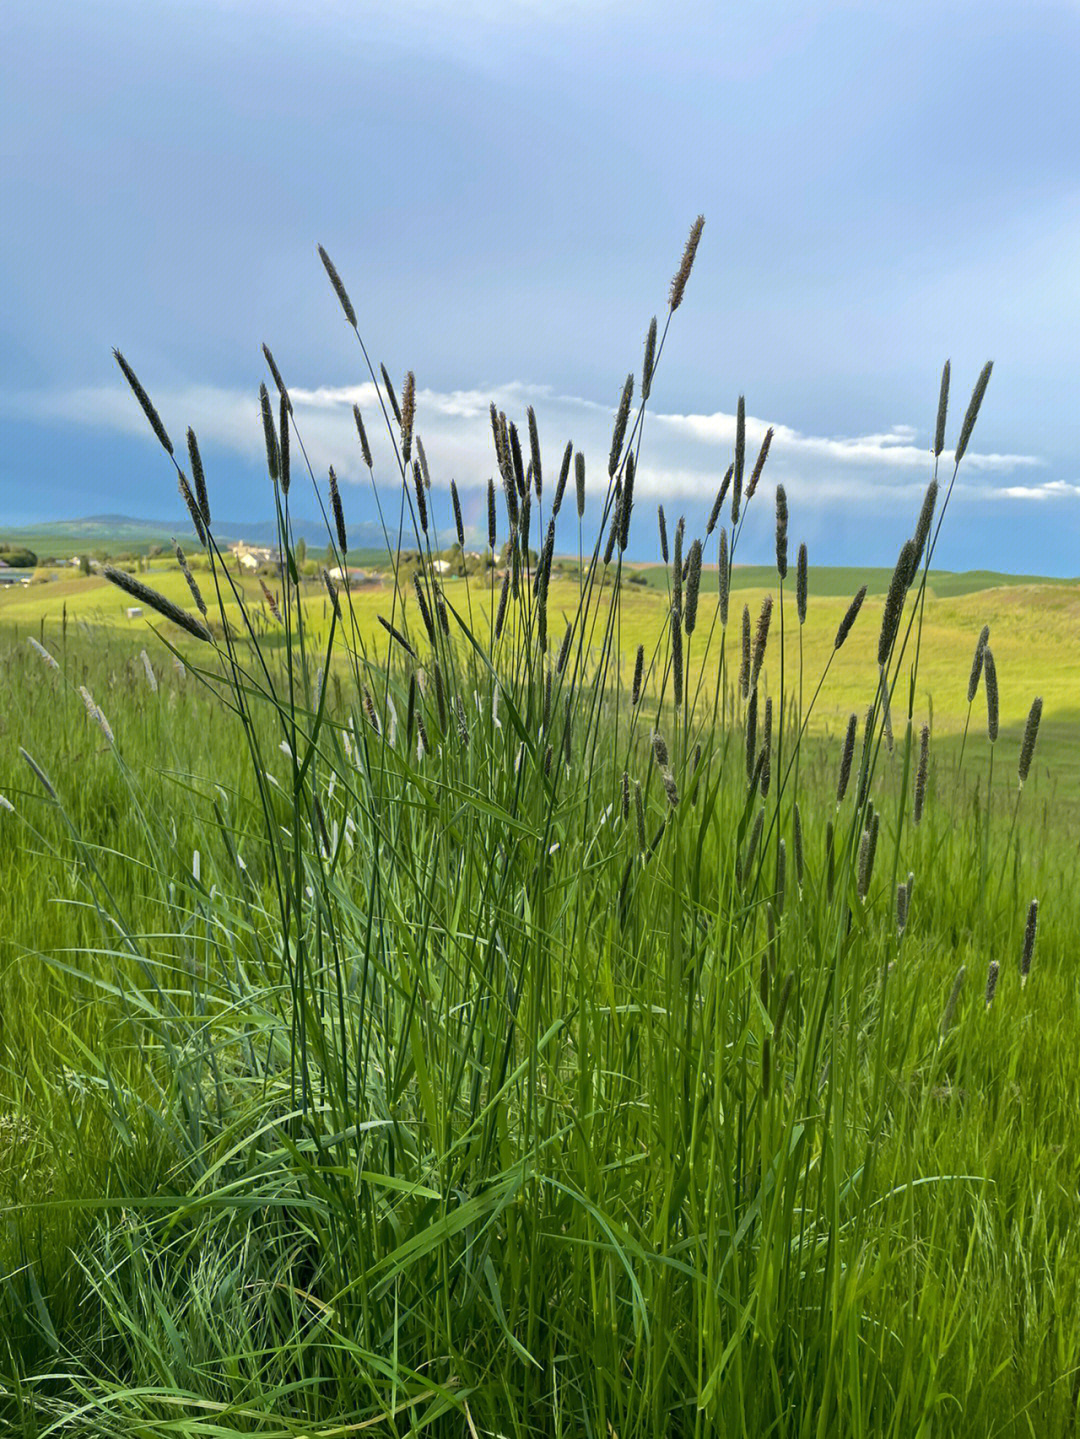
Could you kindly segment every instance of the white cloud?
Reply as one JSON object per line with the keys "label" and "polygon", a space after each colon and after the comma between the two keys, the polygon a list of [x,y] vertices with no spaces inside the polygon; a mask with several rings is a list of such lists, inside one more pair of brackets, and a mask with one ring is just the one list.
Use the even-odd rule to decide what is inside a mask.
{"label": "white cloud", "polygon": [[997,488],[990,492],[993,498],[1002,499],[1027,500],[1039,502],[1056,499],[1080,497],[1080,485],[1057,480],[1036,486],[1009,486]]}
{"label": "white cloud", "polygon": [[[484,485],[495,470],[489,418],[490,402],[517,420],[525,448],[526,405],[535,405],[543,444],[545,483],[552,486],[568,438],[587,455],[590,490],[606,486],[613,406],[555,392],[548,386],[514,381],[445,393],[424,388],[417,392],[417,431],[422,435],[436,485],[455,477],[460,488]],[[928,446],[917,444],[917,430],[901,423],[884,432],[850,436],[812,436],[776,423],[763,489],[782,480],[793,504],[820,509],[838,503],[917,504],[933,467]],[[640,497],[710,500],[730,459],[735,437],[736,416],[719,411],[711,414],[647,414],[637,486]],[[316,477],[321,480],[332,463],[342,481],[368,482],[351,414],[354,403],[361,407],[375,458],[376,480],[391,485],[397,468],[373,384],[291,389],[296,420]],[[210,469],[215,446],[257,462],[264,450],[257,394],[213,386],[190,386],[152,394],[178,449],[188,422],[195,428]],[[137,403],[123,385],[1,396],[0,406],[10,413],[142,435],[154,443]],[[956,500],[986,496],[1039,500],[1080,495],[1080,486],[1053,479],[1037,485],[1000,485],[993,478],[1044,465],[1036,455],[985,453],[969,448],[955,492]],[[752,462],[767,428],[766,420],[747,416],[748,465]]]}
{"label": "white cloud", "polygon": [[[811,456],[841,463],[879,464],[899,468],[927,468],[929,461],[929,449],[913,444],[917,432],[909,425],[896,425],[887,433],[848,437],[829,437],[806,435],[781,424],[775,424],[770,456]],[[708,444],[730,447],[735,444],[736,416],[718,412],[710,415],[658,415],[655,419],[670,429]],[[1006,472],[1016,468],[1040,466],[1043,462],[1036,456],[987,454],[968,451],[964,463],[971,469]],[[746,416],[747,445],[755,449],[762,443],[769,422]]]}

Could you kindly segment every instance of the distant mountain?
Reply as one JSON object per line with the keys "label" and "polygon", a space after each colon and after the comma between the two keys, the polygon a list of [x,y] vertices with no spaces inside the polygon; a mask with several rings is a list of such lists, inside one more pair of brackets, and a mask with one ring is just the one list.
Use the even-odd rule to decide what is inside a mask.
{"label": "distant mountain", "polygon": [[[189,524],[166,521],[150,521],[117,514],[103,514],[8,528],[0,527],[0,540],[21,544],[38,551],[128,546],[141,549],[154,544],[167,544],[174,535],[182,543],[193,545],[196,538]],[[220,545],[241,540],[258,545],[272,544],[276,537],[276,526],[271,520],[253,523],[216,521],[213,534]],[[350,551],[384,549],[384,540],[380,526],[370,523],[350,525],[348,533]],[[310,548],[325,548],[329,541],[323,522],[293,517],[294,537],[303,538]]]}

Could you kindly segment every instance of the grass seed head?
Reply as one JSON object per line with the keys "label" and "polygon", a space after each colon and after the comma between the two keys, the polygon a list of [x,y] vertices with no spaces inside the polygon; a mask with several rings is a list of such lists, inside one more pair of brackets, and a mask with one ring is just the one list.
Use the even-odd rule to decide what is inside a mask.
{"label": "grass seed head", "polygon": [[663,736],[658,732],[653,732],[651,741],[656,764],[662,769],[669,765],[669,752]]}
{"label": "grass seed head", "polygon": [[206,625],[182,609],[165,596],[145,585],[135,577],[107,564],[102,571],[104,578],[125,592],[148,606],[194,637],[209,643],[213,637]]}
{"label": "grass seed head", "polygon": [[681,621],[681,617],[678,610],[673,607],[670,614],[670,624],[674,701],[676,705],[682,704],[684,674]]}
{"label": "grass seed head", "polygon": [[267,345],[263,342],[262,351],[280,396],[286,402],[290,415],[292,412],[292,405],[286,387],[274,358]]}
{"label": "grass seed head", "polygon": [[757,755],[757,733],[758,691],[755,687],[751,692],[745,718],[745,760],[746,772],[748,781],[754,781]]}
{"label": "grass seed head", "polygon": [[357,320],[355,312],[344,286],[336,269],[323,246],[319,244],[318,252],[330,281],[344,313],[348,323],[355,329],[357,325]]}
{"label": "grass seed head", "polygon": [[987,707],[987,734],[991,745],[997,741],[999,730],[999,695],[995,661],[992,650],[986,645],[983,656],[983,670]]}
{"label": "grass seed head", "polygon": [[624,553],[628,545],[629,527],[633,503],[633,496],[636,468],[636,462],[632,450],[627,453],[624,470],[624,484],[619,511],[619,549]]}
{"label": "grass seed head", "polygon": [[748,697],[750,688],[751,658],[752,641],[751,636],[751,619],[748,605],[744,604],[741,636],[742,640],[739,679],[740,691],[744,700]]}
{"label": "grass seed head", "polygon": [[[462,749],[468,749],[470,737],[465,709],[459,693],[454,695],[454,709],[459,740]],[[550,757],[550,745],[548,752]]]}
{"label": "grass seed head", "polygon": [[874,708],[871,704],[867,709],[864,717],[858,786],[856,794],[856,808],[861,809],[867,800],[870,777],[870,765],[872,750]]}
{"label": "grass seed head", "polygon": [[642,375],[641,392],[643,402],[648,400],[650,396],[655,358],[657,335],[657,319],[654,315],[650,323],[646,338]]}
{"label": "grass seed head", "polygon": [[541,455],[537,424],[534,407],[530,405],[527,410],[534,489],[538,501],[542,496],[542,476]]}
{"label": "grass seed head", "polygon": [[345,558],[348,548],[347,533],[338,483],[333,465],[329,469],[329,491],[332,511],[340,554]]}
{"label": "grass seed head", "polygon": [[734,470],[733,464],[728,467],[715,499],[709,517],[706,529],[706,538],[710,537],[718,522],[721,510],[727,495],[731,482]]}
{"label": "grass seed head", "polygon": [[749,504],[755,492],[769,454],[774,434],[774,428],[770,426],[766,431],[758,456],[746,488],[745,503]]}
{"label": "grass seed head", "polygon": [[280,477],[280,454],[274,419],[267,388],[264,383],[260,385],[259,396],[264,435],[268,473],[272,481],[277,483]]}
{"label": "grass seed head", "polygon": [[575,452],[575,469],[576,503],[578,517],[580,521],[584,515],[586,492],[586,471],[584,454],[580,452]]}
{"label": "grass seed head", "polygon": [[89,717],[101,730],[110,744],[115,745],[115,736],[104,714],[93,698],[86,685],[80,685],[79,690]]}
{"label": "grass seed head", "polygon": [[880,823],[880,816],[876,812],[870,817],[869,826],[864,830],[860,845],[858,863],[858,896],[865,903],[872,878]]}
{"label": "grass seed head", "polygon": [[993,362],[986,362],[974,388],[962,426],[955,455],[955,465],[959,464],[965,452],[975,425],[981,404],[991,375]]}
{"label": "grass seed head", "polygon": [[[265,603],[275,621],[280,625],[284,624],[282,615],[276,599],[260,576],[259,581]],[[335,613],[337,613],[336,602],[336,591],[330,595],[335,607]]]}
{"label": "grass seed head", "polygon": [[434,687],[440,727],[441,731],[445,733],[447,722],[446,697],[445,686],[441,668],[437,660],[433,666]]}
{"label": "grass seed head", "polygon": [[731,521],[733,532],[738,521],[742,497],[745,457],[745,400],[741,394],[738,398],[735,451],[733,467],[733,475]]}
{"label": "grass seed head", "polygon": [[211,516],[205,479],[204,469],[195,432],[189,427],[187,431],[187,441],[189,457],[195,493],[204,528],[209,530],[211,523]]}
{"label": "grass seed head", "polygon": [[411,455],[416,403],[414,373],[410,370],[406,374],[402,392],[400,426],[403,464],[409,465]]}
{"label": "grass seed head", "polygon": [[435,631],[430,610],[419,573],[414,572],[412,577],[415,595],[422,622],[432,645],[436,643]]}
{"label": "grass seed head", "polygon": [[387,370],[385,364],[380,364],[380,371],[382,380],[396,421],[400,429],[402,421],[402,414],[394,387]]}
{"label": "grass seed head", "polygon": [[631,403],[633,395],[634,378],[631,372],[626,379],[617,409],[609,457],[609,477],[613,477],[618,469],[621,458]]}
{"label": "grass seed head", "polygon": [[202,513],[184,473],[179,470],[178,475],[178,488],[193,524],[198,540],[205,548],[207,544],[207,538]]}
{"label": "grass seed head", "polygon": [[456,531],[459,545],[464,549],[465,537],[460,500],[455,480],[451,479],[450,488]]}
{"label": "grass seed head", "polygon": [[658,508],[658,520],[661,551],[663,562],[667,565],[670,561],[670,557],[666,519],[662,503]]}
{"label": "grass seed head", "polygon": [[636,652],[631,701],[632,705],[636,706],[641,698],[644,663],[644,644],[639,644]]}
{"label": "grass seed head", "polygon": [[1000,965],[998,960],[991,960],[988,969],[985,994],[985,1008],[989,1009],[995,997],[999,977]]}
{"label": "grass seed head", "polygon": [[808,587],[808,562],[807,547],[805,543],[801,543],[798,551],[796,581],[796,593],[797,611],[800,625],[805,624],[807,609]]}
{"label": "grass seed head", "polygon": [[361,449],[363,461],[369,471],[373,469],[373,461],[361,411],[357,403],[353,404],[353,414]]}
{"label": "grass seed head", "polygon": [[720,619],[722,627],[726,629],[728,623],[730,590],[730,571],[727,532],[725,528],[721,528],[718,556],[718,588]]}
{"label": "grass seed head", "polygon": [[487,489],[488,543],[490,550],[494,553],[497,540],[497,523],[495,489],[493,478],[489,478]]}
{"label": "grass seed head", "polygon": [[508,427],[509,448],[515,485],[519,496],[523,501],[527,497],[528,492],[520,442],[516,426],[512,421]]}
{"label": "grass seed head", "polygon": [[497,642],[502,632],[506,614],[510,587],[510,568],[504,571],[494,629],[494,638]]}
{"label": "grass seed head", "polygon": [[289,491],[291,475],[290,446],[290,414],[286,400],[283,396],[279,402],[279,419],[281,486],[283,494],[287,495]]}
{"label": "grass seed head", "polygon": [[421,529],[426,537],[428,531],[428,515],[425,489],[422,472],[418,461],[414,461],[412,465],[413,482],[416,499],[417,512]]}
{"label": "grass seed head", "polygon": [[1033,959],[1037,933],[1039,904],[1037,899],[1033,899],[1029,906],[1025,930],[1020,969],[1022,987],[1026,982]]}
{"label": "grass seed head", "polygon": [[426,454],[421,437],[416,434],[415,439],[416,451],[426,491],[431,489],[431,478]]}
{"label": "grass seed head", "polygon": [[416,659],[416,653],[413,647],[401,632],[381,614],[376,617],[390,637],[412,657]]}
{"label": "grass seed head", "polygon": [[786,579],[788,568],[788,507],[785,487],[780,483],[776,490],[776,521],[775,530],[777,571],[781,580]]}
{"label": "grass seed head", "polygon": [[858,722],[856,713],[852,713],[849,717],[841,755],[837,789],[837,806],[842,803],[849,783],[854,753]]}
{"label": "grass seed head", "polygon": [[672,808],[677,808],[679,801],[679,794],[676,782],[670,769],[664,769],[661,774],[661,779],[668,801]]}
{"label": "grass seed head", "polygon": [[669,291],[669,307],[672,312],[678,309],[682,301],[686,285],[691,272],[704,224],[704,215],[698,215],[691,228],[678,269],[673,277]]}
{"label": "grass seed head", "polygon": [[683,559],[682,549],[684,534],[684,520],[681,515],[675,529],[672,557],[672,603],[682,612]]}
{"label": "grass seed head", "polygon": [[567,624],[563,639],[561,643],[557,659],[556,667],[557,671],[560,675],[564,672],[569,654],[573,630],[572,624]]}
{"label": "grass seed head", "polygon": [[847,610],[838,628],[834,644],[834,649],[839,650],[847,638],[853,626],[867,594],[867,587],[864,583],[857,592]]}
{"label": "grass seed head", "polygon": [[894,570],[884,605],[878,645],[878,665],[883,668],[887,664],[899,628],[906,596],[911,581],[912,565],[915,551],[914,542],[909,539],[903,545]]}
{"label": "grass seed head", "polygon": [[118,349],[114,349],[113,354],[125,378],[142,409],[156,437],[170,456],[174,453],[172,443],[156,409],[131,367]]}
{"label": "grass seed head", "polygon": [[945,442],[945,432],[948,403],[951,365],[948,359],[943,366],[935,431],[934,456],[938,458],[943,451]]}
{"label": "grass seed head", "polygon": [[756,687],[763,665],[767,644],[773,606],[773,598],[772,594],[767,594],[763,600],[755,634],[752,669],[750,682],[752,687]]}
{"label": "grass seed head", "polygon": [[988,625],[984,625],[976,645],[968,684],[967,701],[969,705],[973,703],[983,669],[985,651],[988,643],[990,631]]}
{"label": "grass seed head", "polygon": [[60,666],[52,654],[34,637],[30,636],[27,641],[31,647],[45,663],[49,667],[58,673],[60,670]]}
{"label": "grass seed head", "polygon": [[557,484],[552,509],[553,516],[557,516],[561,508],[568,479],[573,455],[573,442],[568,440],[564,453]]}
{"label": "grass seed head", "polygon": [[926,492],[917,522],[913,540],[914,547],[913,574],[914,579],[922,562],[930,532],[939,488],[937,480],[931,480]]}
{"label": "grass seed head", "polygon": [[764,804],[758,808],[745,850],[742,869],[744,881],[748,881],[764,826],[765,811]]}
{"label": "grass seed head", "polygon": [[1018,771],[1020,787],[1025,783],[1029,775],[1034,753],[1042,713],[1043,701],[1041,696],[1036,696],[1032,703],[1026,725],[1019,758]]}
{"label": "grass seed head", "polygon": [[702,562],[702,547],[700,539],[692,542],[689,553],[684,616],[684,626],[686,635],[691,636],[696,625]]}
{"label": "grass seed head", "polygon": [[609,566],[612,560],[619,532],[620,520],[621,488],[617,485],[614,500],[613,511],[608,533],[608,537],[603,557],[603,563],[605,567]]}
{"label": "grass seed head", "polygon": [[925,805],[928,771],[930,732],[929,724],[924,723],[921,730],[920,739],[920,751],[915,780],[913,819],[916,826],[920,823]]}

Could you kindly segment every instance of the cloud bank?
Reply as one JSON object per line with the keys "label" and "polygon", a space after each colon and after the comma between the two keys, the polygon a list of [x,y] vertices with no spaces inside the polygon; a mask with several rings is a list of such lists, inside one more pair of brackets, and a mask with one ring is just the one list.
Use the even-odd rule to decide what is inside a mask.
{"label": "cloud bank", "polygon": [[[485,486],[495,469],[488,412],[492,401],[525,431],[525,411],[530,402],[536,409],[549,485],[553,481],[568,439],[586,455],[589,492],[604,491],[614,405],[556,392],[552,387],[513,381],[444,392],[418,389],[416,430],[423,438],[435,484],[445,488],[453,477],[462,491]],[[805,434],[775,419],[747,416],[748,464],[771,423],[775,432],[765,476],[770,486],[783,481],[794,504],[821,510],[840,504],[907,504],[920,495],[932,471],[929,438],[902,422],[883,433],[832,436]],[[736,416],[719,411],[709,414],[646,413],[637,488],[639,497],[709,502],[732,456]],[[362,409],[374,456],[376,481],[391,485],[397,468],[374,384],[291,388],[296,422],[316,478],[322,479],[331,463],[344,482],[368,482],[351,413],[354,403]],[[167,427],[177,440],[191,423],[206,455],[218,449],[257,464],[264,450],[257,394],[227,387],[185,386],[152,394]],[[3,408],[25,418],[76,425],[152,438],[132,394],[121,385],[8,395]],[[1045,467],[1038,455],[986,453],[969,447],[954,495],[1018,501],[1076,501],[1080,486],[1060,480],[1009,482],[1009,477]]]}

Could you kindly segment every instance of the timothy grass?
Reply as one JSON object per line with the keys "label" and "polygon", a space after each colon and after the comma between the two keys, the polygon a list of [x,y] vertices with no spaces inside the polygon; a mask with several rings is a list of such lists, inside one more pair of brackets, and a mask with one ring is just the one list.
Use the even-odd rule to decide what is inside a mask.
{"label": "timothy grass", "polygon": [[[119,591],[54,595],[5,630],[0,832],[0,1200],[4,1211],[0,1415],[12,1435],[774,1435],[1071,1433],[1080,1389],[1074,1151],[1080,1085],[1072,1059],[1075,823],[1046,766],[1076,686],[1046,670],[1034,757],[1020,764],[1032,636],[1006,595],[931,598],[934,529],[920,571],[898,579],[883,638],[884,578],[837,649],[850,596],[817,593],[811,556],[806,624],[779,573],[741,595],[724,625],[715,575],[721,534],[671,515],[673,566],[653,591],[618,583],[644,409],[619,406],[600,526],[574,580],[548,575],[540,425],[528,415],[531,491],[516,423],[493,416],[497,468],[517,524],[502,628],[499,581],[392,577],[381,591],[304,593],[295,576],[285,464],[302,484],[302,438],[286,400],[262,410],[283,572],[272,616],[257,585],[233,576],[208,532],[199,583],[211,604],[204,644],[147,610],[159,637],[122,632]],[[383,512],[429,556],[444,509],[435,454],[421,464],[423,409],[369,365],[402,465]],[[1000,675],[1000,733],[990,750],[981,687],[968,714],[970,651],[985,621]],[[731,498],[744,514],[771,490],[760,456],[744,491],[740,441]],[[759,620],[748,695],[739,688],[741,603]],[[622,390],[647,396],[661,379],[667,323],[650,328],[648,380]],[[848,713],[858,716],[850,780],[838,806],[837,768]],[[693,617],[677,563],[705,538]],[[671,289],[667,321],[685,298],[699,224]],[[177,570],[145,581],[188,607],[187,582]],[[343,278],[322,254],[342,314],[357,326]],[[739,526],[720,516],[738,577]],[[683,663],[675,698],[673,634]]]}

